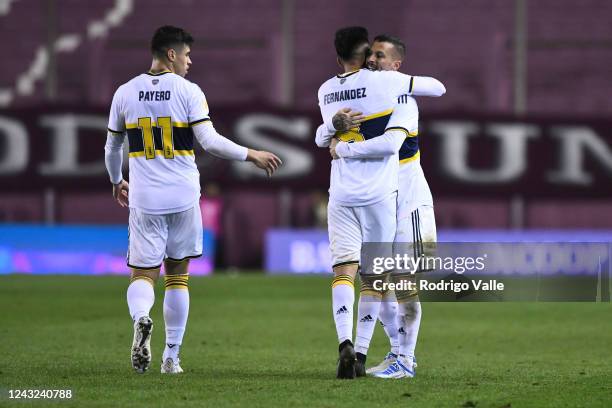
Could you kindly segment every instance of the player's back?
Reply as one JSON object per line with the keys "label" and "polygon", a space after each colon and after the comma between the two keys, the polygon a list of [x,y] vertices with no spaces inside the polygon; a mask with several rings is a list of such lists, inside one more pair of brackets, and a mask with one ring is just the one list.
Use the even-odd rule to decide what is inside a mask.
{"label": "player's back", "polygon": [[[319,89],[318,97],[323,120],[329,128],[333,127],[331,122],[335,113],[343,107],[362,112],[367,118],[358,128],[345,132],[341,132],[335,135],[345,142],[359,142],[383,135],[398,96],[402,91],[409,92],[410,77],[400,73],[385,71],[372,71],[362,68],[361,70],[336,76],[325,82]],[[332,161],[332,168],[330,180],[330,198],[344,205],[350,206],[359,205],[367,205],[383,199],[393,191],[397,190],[398,156],[392,156],[378,159],[339,159]]]}
{"label": "player's back", "polygon": [[120,87],[114,96],[108,129],[117,131],[126,130],[129,142],[129,157],[130,207],[139,208],[146,212],[156,214],[179,212],[189,208],[198,200],[200,194],[199,175],[195,162],[193,146],[194,142],[193,132],[190,126],[209,120],[205,98],[198,86],[169,71],[156,74],[147,73],[139,75]]}
{"label": "player's back", "polygon": [[[385,116],[387,121],[395,104],[397,94],[388,91],[394,85],[386,83],[387,73],[365,69],[338,75],[326,81],[320,88],[318,93],[320,106],[323,119],[327,124],[331,124],[331,118],[339,109],[348,107],[361,112],[367,117],[375,116]],[[371,137],[375,137],[374,131],[370,131]],[[379,134],[384,133],[384,127]]]}

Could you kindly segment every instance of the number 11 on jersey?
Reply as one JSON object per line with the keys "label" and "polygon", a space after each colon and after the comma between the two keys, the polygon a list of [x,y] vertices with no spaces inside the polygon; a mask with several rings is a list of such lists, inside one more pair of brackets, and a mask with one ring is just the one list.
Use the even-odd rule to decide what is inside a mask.
{"label": "number 11 on jersey", "polygon": [[156,157],[156,152],[153,131],[153,127],[157,127],[161,129],[163,150],[164,158],[169,159],[174,159],[174,152],[172,132],[172,124],[171,117],[157,117],[157,123],[152,123],[151,117],[142,117],[138,119],[138,126],[142,132],[145,155],[146,159],[152,159]]}

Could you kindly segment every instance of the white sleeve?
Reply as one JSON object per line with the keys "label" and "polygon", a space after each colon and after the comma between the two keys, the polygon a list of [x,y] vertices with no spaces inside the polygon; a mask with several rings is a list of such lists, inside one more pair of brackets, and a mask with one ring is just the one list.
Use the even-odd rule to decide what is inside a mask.
{"label": "white sleeve", "polygon": [[125,133],[121,133],[109,131],[107,133],[107,138],[105,146],[105,165],[110,178],[111,183],[116,184],[120,183],[123,179],[122,174],[123,146],[125,138]]}
{"label": "white sleeve", "polygon": [[125,121],[121,98],[121,88],[122,87],[118,88],[113,97],[112,101],[109,115],[109,119],[107,129],[111,132],[118,134],[122,134],[125,130]]}
{"label": "white sleeve", "polygon": [[445,94],[446,90],[444,86],[441,82],[434,78],[430,77],[425,77],[417,76],[412,78],[412,86],[410,92],[411,95],[420,96],[430,96],[437,97],[441,96]]}
{"label": "white sleeve", "polygon": [[377,158],[389,156],[396,154],[399,150],[406,137],[406,133],[398,130],[388,130],[383,135],[361,142],[356,142],[352,143],[342,142],[338,143],[336,147],[336,154],[342,158]]}
{"label": "white sleeve", "polygon": [[321,124],[317,129],[316,133],[315,142],[318,147],[327,147],[330,145],[332,137],[335,135],[335,131],[330,131],[326,124]]}
{"label": "white sleeve", "polygon": [[204,94],[199,86],[191,82],[187,82],[190,86],[187,98],[188,121],[191,126],[210,119],[208,103]]}
{"label": "white sleeve", "polygon": [[435,78],[415,76],[408,75],[395,71],[381,71],[382,86],[386,86],[387,91],[398,96],[404,94],[419,96],[431,96],[438,97],[444,94],[446,90],[443,84]]}
{"label": "white sleeve", "polygon": [[230,160],[236,160],[243,161],[247,159],[248,149],[245,147],[237,144],[217,133],[214,127],[210,121],[206,121],[192,127],[196,139],[205,150],[218,157]]}

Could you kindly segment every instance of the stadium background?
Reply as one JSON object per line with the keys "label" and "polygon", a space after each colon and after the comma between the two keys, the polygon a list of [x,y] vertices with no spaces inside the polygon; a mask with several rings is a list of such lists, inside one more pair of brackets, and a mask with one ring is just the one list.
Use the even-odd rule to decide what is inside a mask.
{"label": "stadium background", "polygon": [[[378,382],[374,379],[339,384],[335,379],[336,340],[329,308],[329,276],[286,276],[285,272],[329,272],[325,217],[329,171],[328,151],[314,146],[314,131],[321,120],[315,95],[320,83],[338,71],[332,40],[337,27],[364,24],[372,36],[384,32],[403,38],[408,49],[402,72],[436,77],[446,85],[447,95],[438,99],[419,98],[422,163],[433,193],[440,240],[454,241],[612,241],[612,47],[611,2],[604,0],[407,0],[403,1],[193,0],[0,0],[0,36],[4,53],[0,78],[0,276],[0,406],[5,404],[9,389],[49,388],[74,390],[73,402],[61,401],[64,406],[263,406],[420,406],[507,407],[610,406],[610,303],[425,303],[418,349],[419,375],[408,382]],[[203,87],[217,130],[239,143],[276,152],[286,164],[271,180],[245,164],[224,162],[201,152],[197,156],[204,194],[205,246],[208,256],[192,265],[192,273],[213,275],[191,278],[191,314],[181,358],[188,373],[180,378],[160,378],[156,364],[146,376],[132,375],[127,357],[132,331],[125,304],[126,276],[90,277],[91,273],[126,275],[127,211],[114,203],[102,158],[111,95],[119,85],[150,67],[149,40],[154,29],[163,24],[181,25],[195,36],[189,79]],[[154,363],[163,343],[162,288],[158,284],[153,341]],[[381,330],[376,331],[368,361],[377,362],[388,350]]]}
{"label": "stadium background", "polygon": [[[611,98],[612,28],[607,17],[612,7],[607,1],[388,1],[383,3],[302,1],[175,1],[170,8],[165,1],[4,0],[0,9],[0,32],[7,53],[0,80],[0,132],[3,151],[0,162],[0,219],[3,232],[0,241],[0,272],[125,272],[122,262],[126,234],[108,226],[126,225],[127,212],[113,203],[103,164],[103,148],[108,107],[115,88],[150,66],[149,39],[156,26],[171,22],[188,28],[196,38],[190,80],[199,84],[207,95],[214,123],[221,133],[243,144],[278,152],[286,166],[270,181],[247,165],[220,161],[208,155],[198,155],[206,207],[207,248],[218,268],[261,268],[266,266],[271,229],[281,229],[280,242],[298,241],[295,254],[313,254],[322,261],[296,267],[304,271],[328,269],[323,248],[329,167],[328,152],[313,145],[314,132],[320,121],[316,98],[317,87],[337,69],[332,42],[334,29],[348,24],[367,25],[371,34],[390,33],[406,40],[408,53],[402,72],[433,76],[445,82],[448,94],[438,99],[420,98],[422,162],[435,199],[437,223],[443,240],[446,230],[469,229],[488,230],[483,239],[495,239],[489,231],[586,230],[612,228],[610,181],[612,174]],[[324,228],[320,235],[285,234],[303,228]],[[289,260],[279,260],[275,270],[287,269]],[[58,228],[23,229],[24,224]],[[213,265],[198,266],[205,273]],[[48,266],[52,254],[57,265]]]}

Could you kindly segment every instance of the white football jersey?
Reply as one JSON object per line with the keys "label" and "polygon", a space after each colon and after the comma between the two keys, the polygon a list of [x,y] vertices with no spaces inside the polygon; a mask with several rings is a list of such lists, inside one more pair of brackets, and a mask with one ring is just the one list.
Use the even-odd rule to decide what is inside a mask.
{"label": "white football jersey", "polygon": [[418,125],[419,115],[418,106],[414,98],[406,94],[397,97],[397,103],[387,125],[386,130],[393,129],[405,132],[406,138],[399,151],[399,187],[400,197],[406,200],[405,205],[410,212],[420,206],[426,205],[433,206],[433,202],[432,195],[420,163],[420,155],[418,135]]}
{"label": "white football jersey", "polygon": [[199,86],[169,71],[155,74],[149,73],[141,74],[118,88],[113,98],[108,127],[109,132],[121,135],[126,131],[129,142],[129,200],[130,206],[151,214],[163,214],[180,212],[191,208],[200,196],[200,181],[194,155],[194,138],[192,126],[210,123],[208,107],[205,97]]}
{"label": "white football jersey", "polygon": [[[346,132],[339,132],[335,135],[345,142],[359,142],[383,135],[399,94],[411,94],[413,77],[394,71],[373,71],[366,69],[335,76],[324,83],[318,91],[318,98],[323,120],[329,129],[333,129],[332,118],[339,109],[348,108],[362,112],[367,118],[359,127]],[[365,159],[341,158],[332,161],[330,181],[330,199],[344,206],[360,206],[372,204],[381,200],[398,189],[398,155],[378,159]]]}

